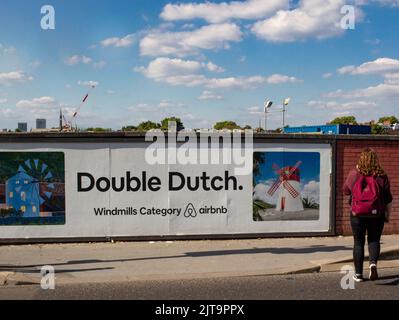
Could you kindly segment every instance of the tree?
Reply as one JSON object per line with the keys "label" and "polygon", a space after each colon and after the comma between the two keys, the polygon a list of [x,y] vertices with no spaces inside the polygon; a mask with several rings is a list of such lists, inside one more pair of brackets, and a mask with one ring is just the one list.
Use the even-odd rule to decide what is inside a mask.
{"label": "tree", "polygon": [[170,117],[168,118],[164,118],[161,122],[161,130],[168,130],[168,123],[172,121],[176,122],[176,130],[179,131],[183,130],[184,128],[184,126],[180,118],[174,117]]}
{"label": "tree", "polygon": [[245,130],[247,129],[250,130],[253,128],[249,125],[246,125],[241,129]]}
{"label": "tree", "polygon": [[394,116],[384,116],[386,117],[381,117],[378,121],[378,123],[383,123],[387,122],[391,125],[394,124],[399,123],[399,120]]}
{"label": "tree", "polygon": [[227,129],[230,130],[236,129],[240,129],[242,128],[235,123],[237,122],[231,121],[220,121],[222,122],[218,122],[214,125],[214,129],[219,130]]}
{"label": "tree", "polygon": [[95,132],[110,132],[113,130],[110,128],[106,128],[96,127],[94,128],[92,127],[88,128],[87,127],[86,131]]}
{"label": "tree", "polygon": [[124,131],[136,131],[137,129],[137,127],[132,125],[128,125],[130,126],[123,126],[121,130]]}
{"label": "tree", "polygon": [[351,124],[356,125],[357,123],[356,118],[353,116],[344,116],[342,117],[338,117],[331,121],[329,124]]}
{"label": "tree", "polygon": [[371,133],[374,134],[386,134],[387,132],[387,130],[381,125],[373,123],[372,125],[371,123]]}
{"label": "tree", "polygon": [[150,121],[144,121],[146,122],[141,122],[137,127],[137,131],[144,132],[154,129],[159,129],[161,124]]}

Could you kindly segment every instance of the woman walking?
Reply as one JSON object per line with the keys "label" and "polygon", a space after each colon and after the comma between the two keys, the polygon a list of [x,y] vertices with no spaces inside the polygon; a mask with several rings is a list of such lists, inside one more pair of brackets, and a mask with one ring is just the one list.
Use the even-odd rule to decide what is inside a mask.
{"label": "woman walking", "polygon": [[379,162],[376,152],[370,148],[366,148],[361,153],[356,168],[351,170],[344,184],[344,193],[351,196],[350,202],[351,206],[351,214],[350,218],[354,241],[353,257],[355,268],[355,272],[354,280],[358,282],[363,281],[363,273],[364,251],[366,232],[369,252],[369,279],[373,281],[378,279],[377,264],[380,253],[380,239],[384,227],[384,223],[389,221],[389,215],[391,208],[392,198],[389,180],[385,172]]}

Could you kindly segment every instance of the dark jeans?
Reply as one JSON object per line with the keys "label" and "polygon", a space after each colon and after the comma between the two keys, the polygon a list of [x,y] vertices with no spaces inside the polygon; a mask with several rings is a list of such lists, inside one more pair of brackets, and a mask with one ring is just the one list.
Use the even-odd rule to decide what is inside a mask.
{"label": "dark jeans", "polygon": [[354,244],[353,255],[355,267],[356,274],[363,274],[364,250],[366,232],[367,230],[367,238],[369,253],[369,263],[377,263],[380,253],[380,240],[381,236],[384,226],[384,217],[378,218],[368,218],[356,217],[351,215],[351,225],[354,238]]}

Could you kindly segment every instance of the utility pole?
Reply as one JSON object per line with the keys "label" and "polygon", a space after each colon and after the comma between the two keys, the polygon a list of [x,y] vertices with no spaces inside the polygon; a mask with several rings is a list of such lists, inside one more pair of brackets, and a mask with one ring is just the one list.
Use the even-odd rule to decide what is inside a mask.
{"label": "utility pole", "polygon": [[269,100],[270,101],[265,101],[264,104],[264,109],[265,125],[265,133],[267,133],[267,115],[268,109],[272,106],[273,102]]}
{"label": "utility pole", "polygon": [[61,132],[63,128],[63,121],[62,110],[60,107],[60,111],[59,124],[59,128]]}
{"label": "utility pole", "polygon": [[284,133],[285,123],[285,117],[286,107],[289,103],[290,102],[290,98],[287,98],[283,100],[283,111],[282,109],[283,117],[283,125],[282,130]]}

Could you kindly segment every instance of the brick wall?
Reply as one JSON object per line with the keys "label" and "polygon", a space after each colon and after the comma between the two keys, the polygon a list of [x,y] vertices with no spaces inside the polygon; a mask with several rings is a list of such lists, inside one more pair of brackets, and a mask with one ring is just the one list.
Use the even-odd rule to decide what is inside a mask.
{"label": "brick wall", "polygon": [[349,171],[356,166],[357,160],[362,149],[366,147],[371,147],[375,149],[379,155],[380,161],[390,180],[391,186],[391,191],[394,198],[393,203],[393,209],[391,215],[390,223],[385,225],[384,234],[399,234],[399,141],[379,140],[369,141],[371,140],[337,140],[337,151],[336,156],[337,160],[336,173],[336,233],[340,235],[347,235],[351,234],[349,218],[350,207],[348,201],[348,197],[343,195],[342,186]]}

